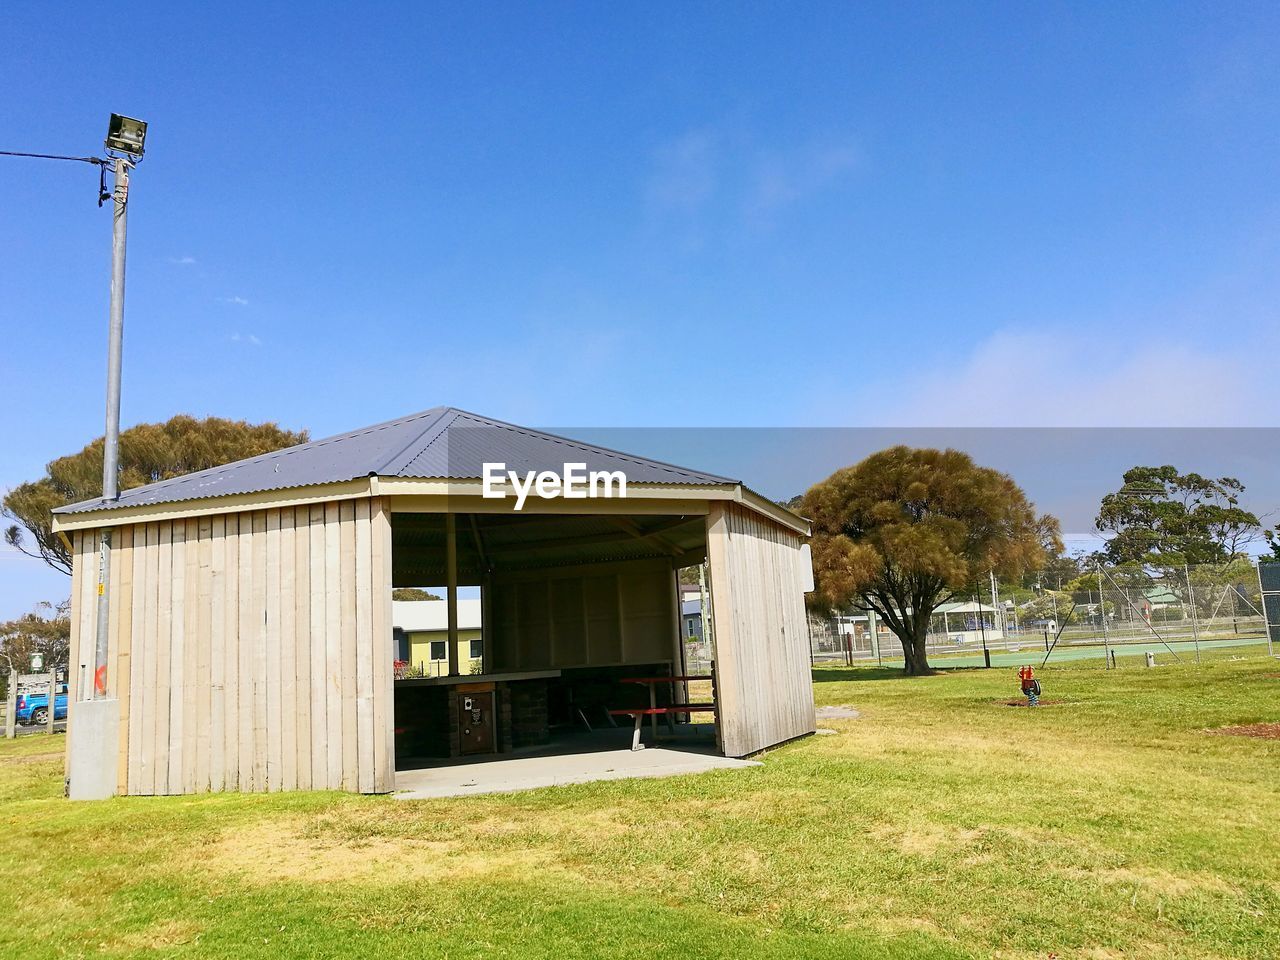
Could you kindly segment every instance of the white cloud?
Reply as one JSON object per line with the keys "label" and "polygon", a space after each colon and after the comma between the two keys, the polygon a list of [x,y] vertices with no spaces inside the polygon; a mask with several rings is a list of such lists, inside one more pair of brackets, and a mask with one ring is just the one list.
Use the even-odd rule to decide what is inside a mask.
{"label": "white cloud", "polygon": [[249,305],[249,300],[240,296],[233,296],[229,297],[219,297],[219,302],[240,306],[245,306]]}
{"label": "white cloud", "polygon": [[850,143],[819,143],[792,150],[764,154],[757,160],[746,202],[746,213],[753,217],[767,216],[830,187],[845,175],[856,169],[861,161],[861,152]]}
{"label": "white cloud", "polygon": [[[1195,344],[1181,345],[1106,334],[1077,331],[997,332],[966,353],[917,369],[895,367],[894,376],[870,385],[854,402],[862,421],[897,426],[1230,426],[1271,425],[1279,392],[1261,372],[1255,351]],[[1271,347],[1255,344],[1256,349],[1269,354]]]}
{"label": "white cloud", "polygon": [[707,131],[692,131],[659,147],[654,153],[653,168],[647,187],[647,197],[651,205],[660,209],[690,211],[703,206],[715,193],[717,185],[717,138]]}
{"label": "white cloud", "polygon": [[180,257],[170,257],[169,262],[173,264],[186,266],[198,263],[194,257],[188,255],[184,255]]}
{"label": "white cloud", "polygon": [[262,346],[262,340],[252,333],[247,334],[243,334],[236,332],[230,336],[231,342],[241,342],[246,343],[252,346]]}
{"label": "white cloud", "polygon": [[693,129],[663,144],[653,152],[650,172],[644,189],[648,213],[667,223],[699,232],[717,221],[732,229],[746,225],[753,228],[770,225],[773,218],[787,208],[837,185],[863,163],[862,151],[847,138],[820,138],[796,144],[773,144],[731,129]]}

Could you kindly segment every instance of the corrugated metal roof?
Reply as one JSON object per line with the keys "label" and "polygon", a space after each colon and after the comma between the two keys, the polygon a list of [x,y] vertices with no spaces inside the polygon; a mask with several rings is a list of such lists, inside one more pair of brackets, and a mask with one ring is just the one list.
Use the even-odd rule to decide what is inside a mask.
{"label": "corrugated metal roof", "polygon": [[737,481],[656,461],[492,419],[450,407],[437,408],[324,439],[293,446],[261,456],[123,491],[117,501],[91,500],[56,508],[55,513],[69,514],[336,483],[371,476],[423,479],[480,479],[485,463],[505,462],[508,469],[519,471],[563,470],[565,462],[585,462],[587,470],[622,470],[630,483],[695,484],[733,484]]}

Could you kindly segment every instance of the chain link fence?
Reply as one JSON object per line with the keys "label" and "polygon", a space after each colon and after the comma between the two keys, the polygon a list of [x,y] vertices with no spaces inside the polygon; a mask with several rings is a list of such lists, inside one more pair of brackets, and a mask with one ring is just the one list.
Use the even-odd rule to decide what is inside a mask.
{"label": "chain link fence", "polygon": [[[990,577],[983,590],[954,598],[939,607],[931,619],[927,642],[928,656],[943,666],[948,659],[1007,659],[1004,655],[1057,659],[1134,654],[1155,650],[1176,659],[1193,658],[1205,650],[1268,644],[1257,563],[1247,559],[1218,564],[1153,568],[1093,566],[1067,582],[1008,585]],[[880,619],[854,609],[834,617],[810,617],[811,656],[815,664],[902,661],[900,641]]]}

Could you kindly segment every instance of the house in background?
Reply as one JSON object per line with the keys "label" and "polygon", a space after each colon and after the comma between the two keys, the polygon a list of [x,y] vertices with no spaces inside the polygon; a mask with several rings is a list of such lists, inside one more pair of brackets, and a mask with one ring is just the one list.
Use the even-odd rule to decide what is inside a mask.
{"label": "house in background", "polygon": [[699,642],[703,640],[702,608],[701,588],[696,584],[682,584],[678,585],[680,590],[681,620],[681,633],[685,642]]}
{"label": "house in background", "polygon": [[[392,601],[392,621],[396,643],[396,658],[408,664],[409,673],[424,676],[440,676],[449,673],[448,640],[448,604],[442,600],[428,601]],[[482,636],[482,601],[478,598],[457,600],[458,657],[457,662],[465,666],[469,663],[483,663],[484,654]]]}

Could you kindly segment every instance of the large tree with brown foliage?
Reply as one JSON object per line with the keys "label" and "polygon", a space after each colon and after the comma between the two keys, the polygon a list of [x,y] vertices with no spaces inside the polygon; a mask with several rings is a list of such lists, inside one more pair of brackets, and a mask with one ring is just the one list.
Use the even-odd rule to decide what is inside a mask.
{"label": "large tree with brown foliage", "polygon": [[840,470],[806,492],[798,509],[814,523],[812,544],[816,589],[811,602],[826,609],[853,608],[873,611],[901,638],[907,674],[928,674],[926,639],[930,617],[940,604],[970,589],[991,570],[1000,576],[1018,576],[1043,564],[1048,556],[1061,549],[1057,520],[1038,514],[1016,483],[1006,474],[976,465],[967,454],[955,450],[917,449],[899,446],[876,453],[856,465]]}
{"label": "large tree with brown foliage", "polygon": [[[272,423],[253,424],[214,417],[200,419],[187,415],[178,415],[162,423],[140,424],[121,432],[119,451],[119,487],[123,490],[263,454],[308,440],[307,432],[288,431]],[[51,529],[51,511],[56,507],[101,496],[104,440],[99,437],[80,451],[48,463],[45,476],[12,489],[3,500],[3,515],[14,522],[5,529],[5,540],[20,551],[41,558],[59,571],[70,574],[71,559],[64,543]]]}

